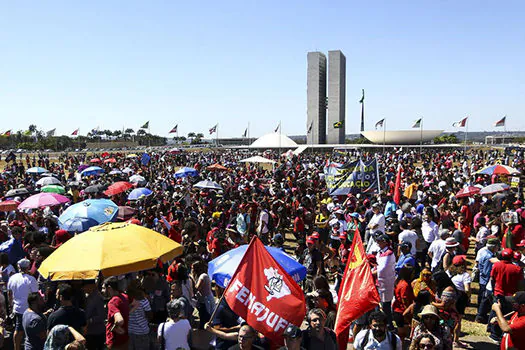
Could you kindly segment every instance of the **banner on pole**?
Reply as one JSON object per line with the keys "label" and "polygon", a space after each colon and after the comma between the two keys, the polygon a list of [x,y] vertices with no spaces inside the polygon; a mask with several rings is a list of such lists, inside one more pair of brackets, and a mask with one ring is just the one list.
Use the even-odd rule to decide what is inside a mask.
{"label": "banner on pole", "polygon": [[333,163],[328,164],[324,169],[325,179],[328,192],[332,196],[362,193],[373,194],[379,190],[378,167],[376,159],[366,162],[359,160],[339,166]]}

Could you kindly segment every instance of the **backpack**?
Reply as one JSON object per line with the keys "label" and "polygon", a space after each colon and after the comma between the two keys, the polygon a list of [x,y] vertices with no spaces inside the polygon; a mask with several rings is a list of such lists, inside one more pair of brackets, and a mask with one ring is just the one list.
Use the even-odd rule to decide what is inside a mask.
{"label": "backpack", "polygon": [[[389,338],[389,342],[391,345],[391,349],[393,349],[395,350],[397,345],[397,337],[392,332],[388,331],[386,333],[386,337]],[[368,344],[369,340],[370,329],[368,329],[365,334],[365,336],[361,345],[361,349],[365,349],[367,344]]]}

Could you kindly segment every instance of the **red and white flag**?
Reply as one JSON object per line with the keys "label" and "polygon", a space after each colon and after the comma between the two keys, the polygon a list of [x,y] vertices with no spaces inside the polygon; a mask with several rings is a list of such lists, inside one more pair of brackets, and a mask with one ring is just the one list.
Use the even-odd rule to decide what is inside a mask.
{"label": "red and white flag", "polygon": [[73,136],[78,135],[79,129],[77,129],[73,131],[71,135]]}
{"label": "red and white flag", "polygon": [[177,133],[178,128],[178,124],[176,125],[171,129],[169,133]]}
{"label": "red and white flag", "polygon": [[247,249],[237,269],[224,293],[224,297],[231,309],[251,326],[266,337],[277,343],[282,344],[283,340],[282,334],[290,323],[300,327],[305,315],[305,297],[301,288],[270,254],[265,248],[259,238],[254,237]]}
{"label": "red and white flag", "polygon": [[347,345],[349,337],[349,330],[351,322],[358,318],[378,305],[380,301],[380,299],[365,252],[363,244],[358,230],[356,230],[354,236],[353,242],[349,253],[348,260],[339,293],[339,299],[337,314],[335,324],[335,331],[340,349],[347,349]]}
{"label": "red and white flag", "polygon": [[466,123],[468,119],[468,117],[466,117],[461,120],[457,122],[453,123],[453,127],[465,127],[466,125]]}

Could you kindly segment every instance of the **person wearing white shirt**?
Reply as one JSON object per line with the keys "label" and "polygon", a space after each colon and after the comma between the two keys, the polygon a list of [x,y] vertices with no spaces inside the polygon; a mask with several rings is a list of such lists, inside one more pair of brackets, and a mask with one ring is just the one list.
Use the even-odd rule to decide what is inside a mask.
{"label": "person wearing white shirt", "polygon": [[446,251],[445,241],[450,235],[450,231],[447,229],[443,229],[440,233],[440,238],[432,242],[428,250],[428,254],[432,260],[431,263],[431,269],[433,272],[438,265]]}
{"label": "person wearing white shirt", "polygon": [[390,240],[388,236],[383,234],[376,238],[376,242],[380,249],[376,255],[377,266],[371,271],[377,275],[378,292],[380,296],[382,307],[386,314],[389,326],[393,325],[392,324],[391,302],[394,296],[394,288],[396,276],[395,275],[395,269],[396,259],[394,253],[390,247]]}
{"label": "person wearing white shirt", "polygon": [[18,263],[18,265],[20,272],[13,275],[9,278],[7,287],[8,291],[9,302],[11,306],[10,309],[15,313],[15,330],[13,338],[14,346],[14,350],[20,350],[24,334],[22,326],[22,319],[23,313],[28,309],[28,303],[27,299],[29,294],[38,291],[38,285],[36,279],[27,273],[31,264],[28,259],[21,259]]}
{"label": "person wearing white shirt", "polygon": [[439,238],[439,230],[438,226],[427,213],[423,216],[422,233],[423,237],[428,244],[430,244],[434,241]]}
{"label": "person wearing white shirt", "polygon": [[415,232],[408,229],[408,224],[406,221],[402,220],[399,224],[402,231],[399,235],[398,237],[399,241],[399,244],[406,242],[411,243],[411,254],[416,257],[416,244],[418,237],[416,233]]}
{"label": "person wearing white shirt", "polygon": [[180,318],[182,310],[182,304],[176,300],[172,300],[167,305],[168,318],[166,322],[160,324],[158,328],[158,339],[162,349],[170,350],[183,349],[190,350],[191,338],[191,325],[187,319]]}
{"label": "person wearing white shirt", "polygon": [[386,221],[385,216],[381,212],[380,207],[378,203],[375,203],[372,207],[374,214],[370,220],[369,224],[368,225],[368,229],[372,231],[381,231],[381,233],[385,233],[385,227]]}
{"label": "person wearing white shirt", "polygon": [[395,334],[387,330],[387,318],[386,314],[380,311],[374,311],[369,316],[370,324],[369,329],[363,329],[356,335],[353,347],[357,350],[401,350],[403,345],[401,339]]}

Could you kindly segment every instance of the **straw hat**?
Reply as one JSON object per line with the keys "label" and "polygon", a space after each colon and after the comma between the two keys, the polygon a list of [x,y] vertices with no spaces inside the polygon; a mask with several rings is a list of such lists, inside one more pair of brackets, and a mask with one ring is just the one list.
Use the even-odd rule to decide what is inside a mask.
{"label": "straw hat", "polygon": [[438,318],[439,318],[438,310],[435,306],[431,305],[425,305],[421,313],[418,314],[420,318],[421,317],[428,315],[432,315]]}

